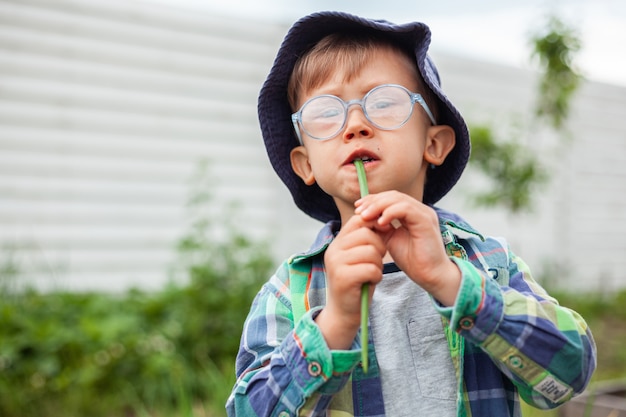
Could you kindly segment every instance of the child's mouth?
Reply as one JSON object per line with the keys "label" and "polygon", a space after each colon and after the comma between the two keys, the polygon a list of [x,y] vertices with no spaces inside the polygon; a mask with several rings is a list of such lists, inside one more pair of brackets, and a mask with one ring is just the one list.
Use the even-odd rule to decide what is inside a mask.
{"label": "child's mouth", "polygon": [[355,161],[360,160],[365,164],[371,163],[380,160],[375,154],[364,149],[354,151],[345,161],[344,164],[348,165],[354,164]]}
{"label": "child's mouth", "polygon": [[378,157],[375,155],[371,153],[364,151],[360,151],[362,152],[355,152],[346,159],[345,164],[354,164],[355,161],[363,161],[364,164],[371,163],[377,161],[378,161]]}

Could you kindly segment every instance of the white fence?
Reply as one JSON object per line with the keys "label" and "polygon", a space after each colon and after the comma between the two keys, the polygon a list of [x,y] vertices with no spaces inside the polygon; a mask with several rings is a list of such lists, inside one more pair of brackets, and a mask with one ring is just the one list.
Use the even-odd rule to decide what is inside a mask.
{"label": "white fence", "polygon": [[[189,223],[185,205],[191,189],[193,174],[203,160],[208,161],[215,206],[206,214],[219,220],[231,201],[238,203],[236,223],[252,237],[270,240],[277,260],[307,247],[320,225],[299,212],[270,167],[261,141],[256,115],[256,96],[287,27],[279,24],[225,18],[131,1],[55,0],[1,0],[0,5],[0,245],[0,266],[13,256],[23,278],[41,287],[118,290],[132,286],[156,289],[167,280],[176,256],[175,245]],[[566,145],[556,146],[554,138],[539,129],[526,137],[548,162],[553,177],[550,187],[543,190],[536,212],[513,217],[499,210],[487,211],[466,207],[464,191],[481,181],[471,172],[441,205],[460,212],[487,233],[507,236],[515,249],[540,273],[550,267],[567,286],[584,289],[625,287],[626,181],[626,88],[587,83],[577,97],[569,127],[573,137]],[[469,120],[500,123],[513,115],[528,120],[536,87],[532,73],[435,53],[445,89]]]}

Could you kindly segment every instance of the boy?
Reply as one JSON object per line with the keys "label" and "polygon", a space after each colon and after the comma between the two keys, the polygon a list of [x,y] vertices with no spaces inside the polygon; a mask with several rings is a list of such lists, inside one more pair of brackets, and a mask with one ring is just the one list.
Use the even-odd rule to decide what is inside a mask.
{"label": "boy", "polygon": [[[259,96],[259,117],[268,154],[275,169],[304,213],[326,223],[309,251],[287,259],[257,295],[244,327],[236,369],[238,380],[226,405],[230,416],[354,415],[359,416],[521,416],[518,396],[540,409],[558,406],[585,388],[595,367],[595,345],[585,322],[578,314],[561,306],[531,279],[527,265],[510,251],[503,240],[483,237],[458,216],[432,206],[454,186],[469,159],[469,135],[463,118],[442,92],[436,68],[426,53],[431,33],[421,22],[398,26],[340,13],[322,12],[302,18],[289,30]],[[365,283],[370,284],[369,346],[360,346],[360,290]],[[371,194],[361,199],[354,160],[363,160]],[[369,349],[368,373],[360,362],[361,349]]]}

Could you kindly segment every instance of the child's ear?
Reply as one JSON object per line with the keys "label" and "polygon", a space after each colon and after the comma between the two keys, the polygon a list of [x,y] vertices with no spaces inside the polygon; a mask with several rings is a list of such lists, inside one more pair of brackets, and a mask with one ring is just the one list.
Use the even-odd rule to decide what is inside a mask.
{"label": "child's ear", "polygon": [[307,185],[313,185],[315,182],[315,178],[311,166],[309,162],[308,153],[304,146],[299,146],[291,150],[290,156],[291,164],[293,170],[303,181]]}
{"label": "child's ear", "polygon": [[449,125],[438,125],[429,127],[424,154],[424,158],[429,163],[437,166],[442,165],[445,159],[454,147],[456,142],[454,130]]}

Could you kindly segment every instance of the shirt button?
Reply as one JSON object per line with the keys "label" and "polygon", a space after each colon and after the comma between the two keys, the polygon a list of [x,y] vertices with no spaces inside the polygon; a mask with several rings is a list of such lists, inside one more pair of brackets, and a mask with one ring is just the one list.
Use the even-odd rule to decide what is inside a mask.
{"label": "shirt button", "polygon": [[287,411],[283,411],[279,413],[278,417],[289,417],[290,415]]}
{"label": "shirt button", "polygon": [[515,368],[523,368],[523,363],[522,359],[518,356],[510,356],[508,360],[510,365]]}
{"label": "shirt button", "polygon": [[462,319],[461,317],[459,324],[462,330],[469,330],[473,328],[474,326],[474,322],[473,318],[469,317],[463,317]]}
{"label": "shirt button", "polygon": [[308,371],[311,376],[315,377],[319,376],[322,372],[322,368],[319,363],[314,361],[314,362],[309,363],[308,367]]}

